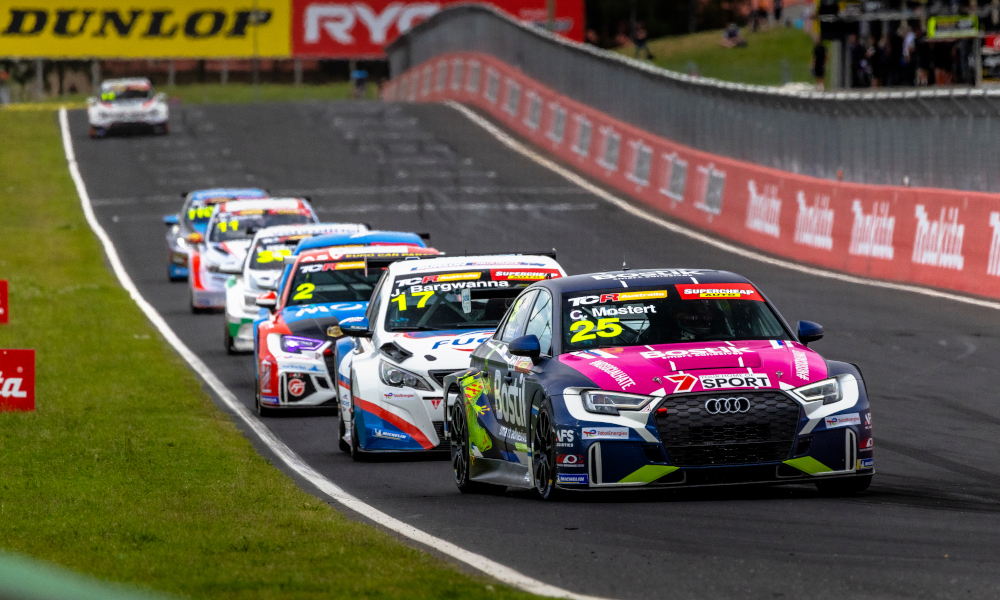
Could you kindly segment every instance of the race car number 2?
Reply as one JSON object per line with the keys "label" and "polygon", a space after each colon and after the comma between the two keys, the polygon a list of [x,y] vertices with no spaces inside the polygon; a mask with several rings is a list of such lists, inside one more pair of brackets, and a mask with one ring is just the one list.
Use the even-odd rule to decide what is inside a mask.
{"label": "race car number 2", "polygon": [[311,299],[313,295],[312,293],[315,289],[316,285],[309,283],[304,283],[297,286],[295,295],[293,296],[293,300],[306,300]]}
{"label": "race car number 2", "polygon": [[616,337],[622,333],[622,327],[618,324],[619,318],[603,318],[598,320],[596,327],[594,321],[584,320],[574,322],[569,331],[576,332],[571,339],[569,343],[575,343],[594,339],[599,336],[602,337]]}

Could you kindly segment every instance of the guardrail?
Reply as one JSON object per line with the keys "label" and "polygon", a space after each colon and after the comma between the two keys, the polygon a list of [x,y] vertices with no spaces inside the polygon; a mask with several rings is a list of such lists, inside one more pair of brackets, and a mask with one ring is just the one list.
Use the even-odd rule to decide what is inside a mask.
{"label": "guardrail", "polygon": [[835,180],[841,170],[844,181],[1000,192],[1000,89],[936,88],[819,93],[729,83],[670,72],[591,46],[569,42],[480,5],[464,5],[441,11],[394,42],[387,50],[393,76],[441,55],[470,52],[492,56],[563,95],[638,128],[695,149],[799,174]]}

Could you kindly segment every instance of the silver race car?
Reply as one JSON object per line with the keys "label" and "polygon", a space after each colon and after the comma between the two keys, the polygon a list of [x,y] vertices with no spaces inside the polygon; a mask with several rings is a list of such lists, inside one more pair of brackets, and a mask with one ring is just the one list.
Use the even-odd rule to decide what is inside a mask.
{"label": "silver race car", "polygon": [[166,134],[169,130],[169,111],[165,94],[155,94],[150,80],[146,78],[108,79],[101,84],[100,98],[94,97],[89,98],[87,108],[91,138],[100,138],[117,131],[151,131],[157,134]]}

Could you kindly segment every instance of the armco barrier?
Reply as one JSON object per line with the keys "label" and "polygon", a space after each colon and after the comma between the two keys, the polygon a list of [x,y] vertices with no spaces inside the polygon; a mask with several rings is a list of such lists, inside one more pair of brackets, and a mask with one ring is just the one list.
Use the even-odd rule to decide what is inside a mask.
{"label": "armco barrier", "polygon": [[495,57],[558,93],[650,133],[702,151],[799,174],[835,180],[842,169],[844,181],[1000,192],[1000,89],[935,87],[823,93],[730,83],[674,73],[591,46],[563,41],[483,6],[467,5],[444,9],[397,40],[387,48],[393,75],[446,54],[479,53]]}
{"label": "armco barrier", "polygon": [[451,99],[481,108],[511,129],[590,176],[677,219],[775,255],[844,272],[881,279],[915,283],[996,298],[1000,297],[1000,196],[981,193],[844,183],[797,175],[691,149],[625,123],[556,92],[493,56],[467,52],[441,55],[399,74],[383,88],[386,100],[419,102]]}

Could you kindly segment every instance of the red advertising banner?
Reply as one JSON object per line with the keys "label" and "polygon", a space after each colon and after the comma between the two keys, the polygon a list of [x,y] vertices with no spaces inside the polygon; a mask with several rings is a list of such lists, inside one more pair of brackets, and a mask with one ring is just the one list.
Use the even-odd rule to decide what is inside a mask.
{"label": "red advertising banner", "polygon": [[35,407],[35,350],[31,349],[26,350],[0,349],[0,411],[32,411]]}
{"label": "red advertising banner", "polygon": [[[292,0],[292,55],[296,57],[333,58],[384,58],[384,46],[422,21],[449,5],[458,3],[464,0],[419,1],[415,0],[364,0],[358,1]],[[572,40],[582,41],[584,22],[583,0],[559,0],[556,4],[556,31]],[[504,0],[489,3],[519,19],[544,25],[547,19],[547,0]]]}
{"label": "red advertising banner", "polygon": [[9,311],[8,288],[8,282],[5,280],[0,280],[0,324],[7,324],[9,321]]}
{"label": "red advertising banner", "polygon": [[652,134],[568,98],[525,76],[521,71],[490,56],[474,53],[442,55],[393,79],[382,91],[387,100],[415,102],[451,99],[477,106],[517,133],[581,171],[672,218],[745,245],[799,262],[871,278],[942,288],[1000,299],[1000,194],[846,183],[799,175],[700,151]]}

